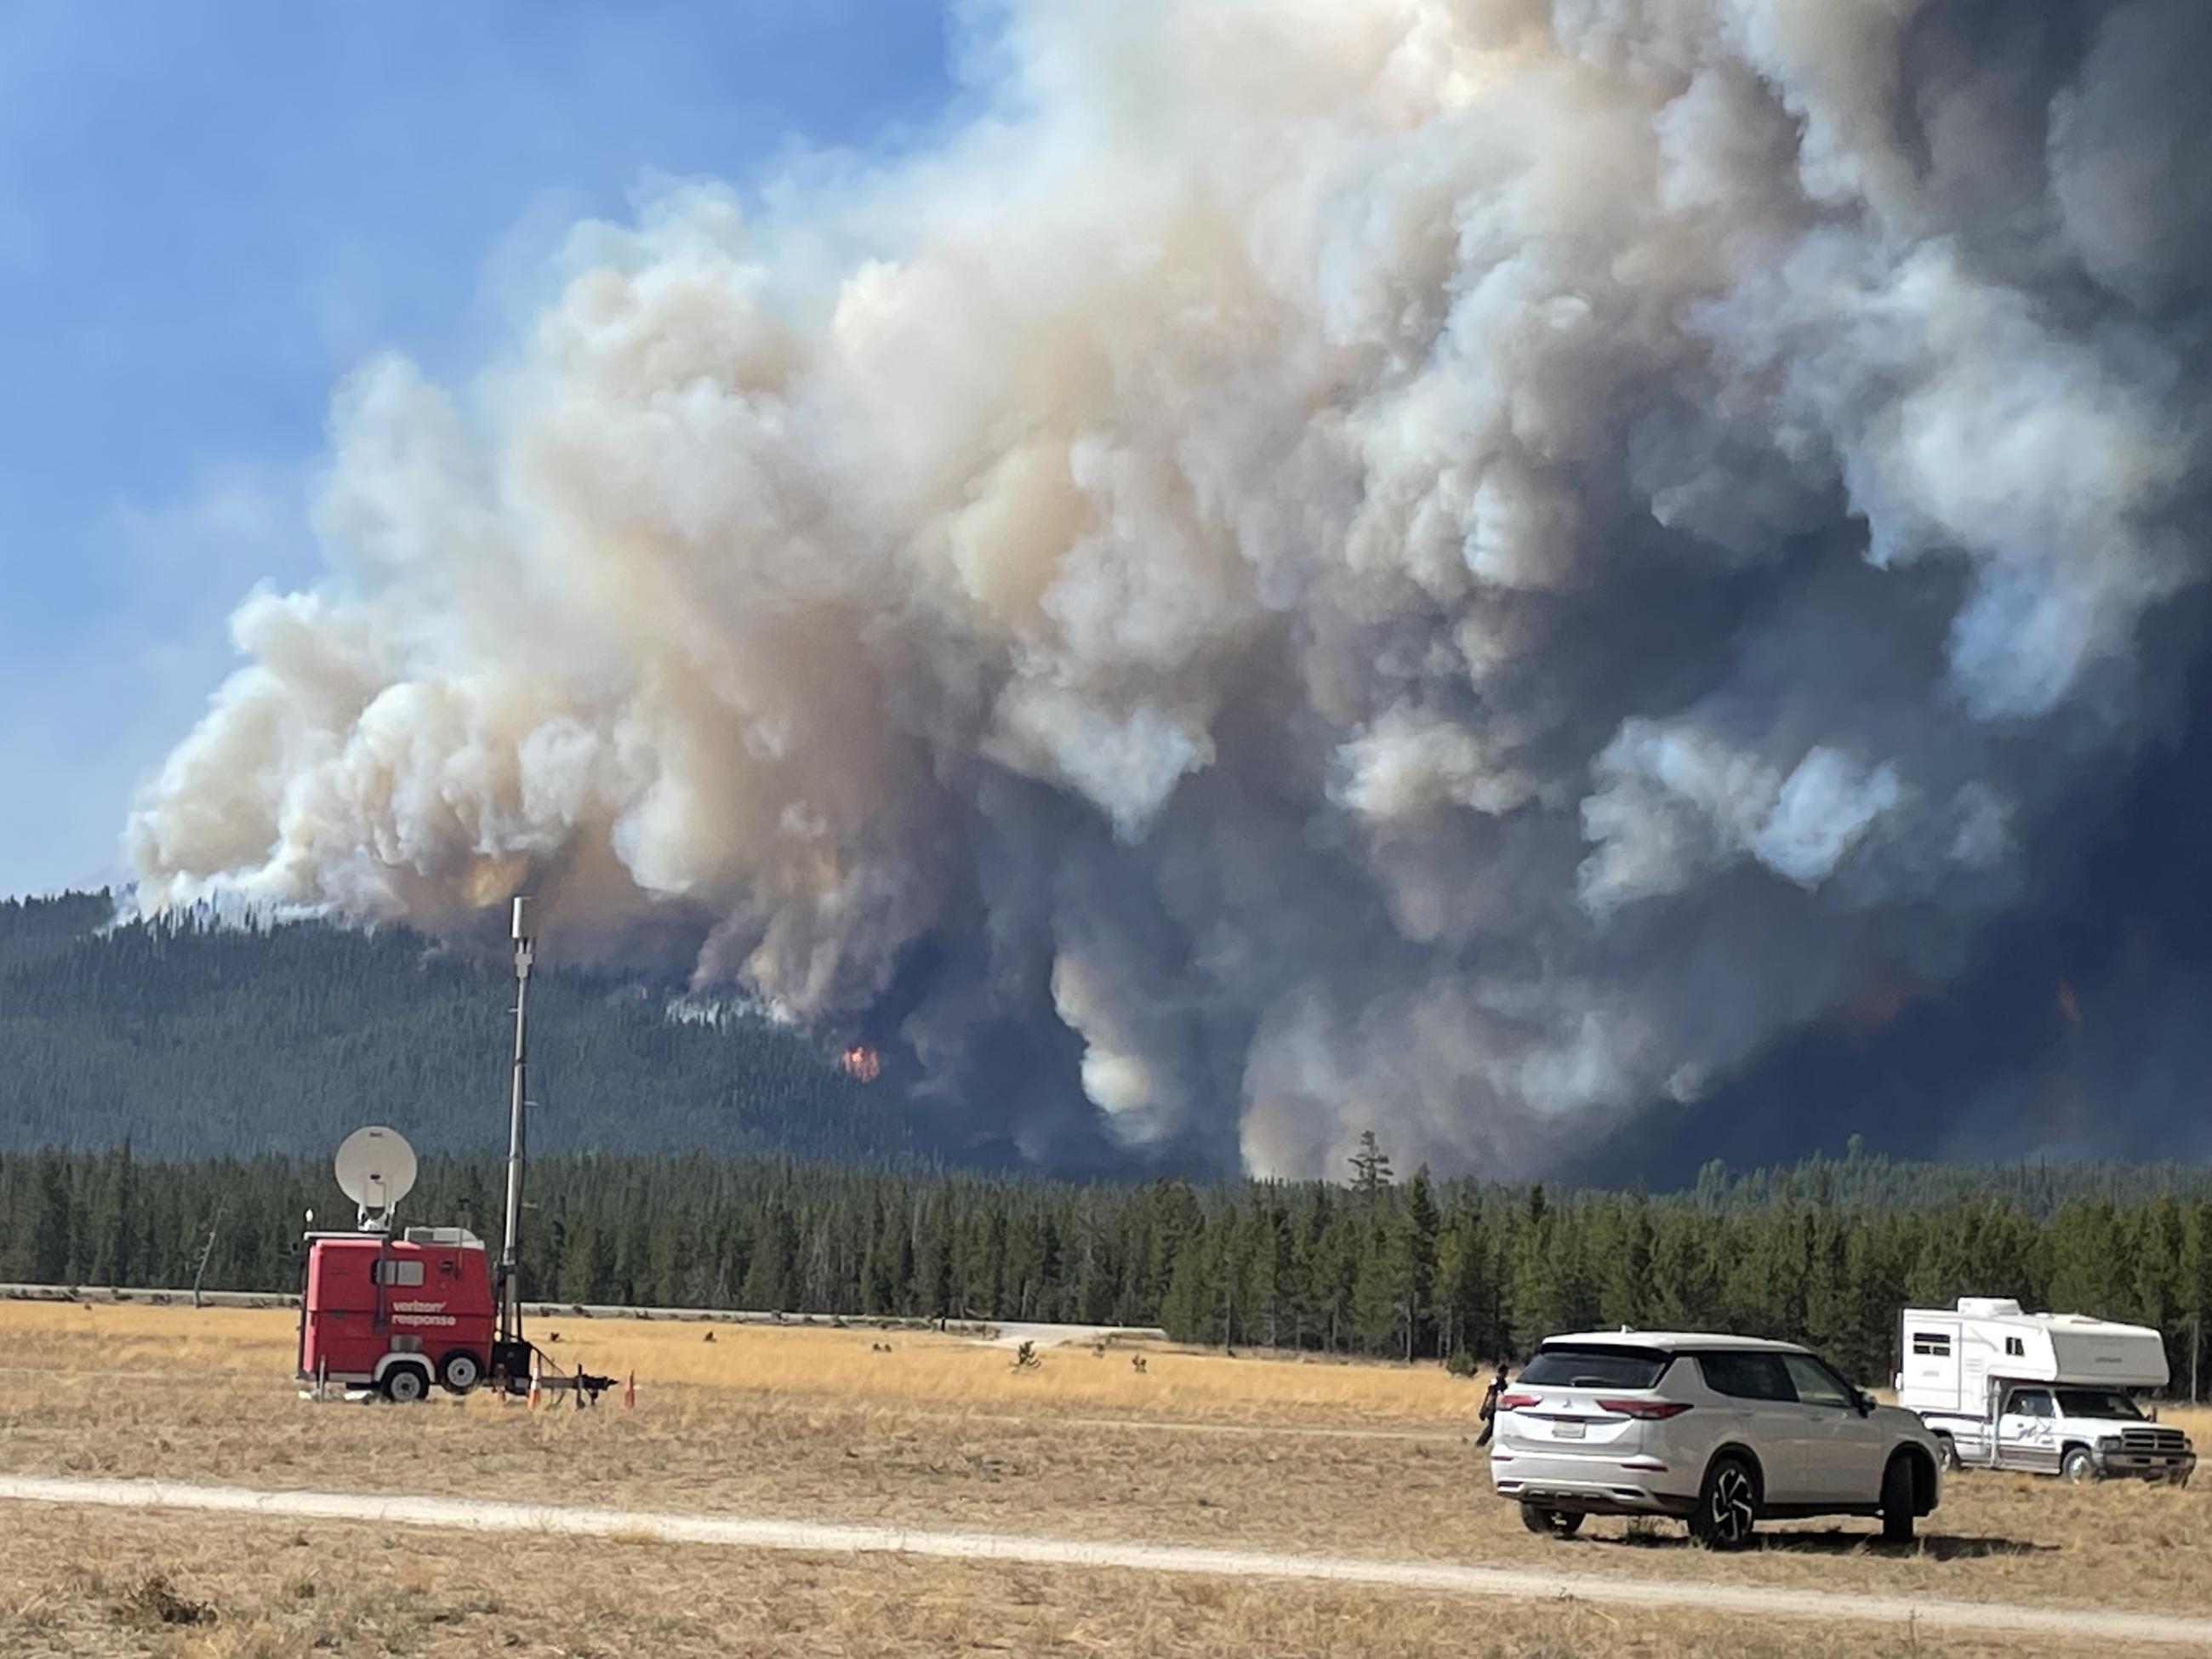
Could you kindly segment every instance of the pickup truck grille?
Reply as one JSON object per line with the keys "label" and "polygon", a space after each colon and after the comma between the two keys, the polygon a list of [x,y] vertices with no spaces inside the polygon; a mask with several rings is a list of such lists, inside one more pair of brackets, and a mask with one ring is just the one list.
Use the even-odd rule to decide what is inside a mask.
{"label": "pickup truck grille", "polygon": [[2122,1437],[2124,1451],[2139,1454],[2179,1454],[2185,1450],[2187,1443],[2185,1434],[2179,1429],[2161,1427],[2127,1428]]}

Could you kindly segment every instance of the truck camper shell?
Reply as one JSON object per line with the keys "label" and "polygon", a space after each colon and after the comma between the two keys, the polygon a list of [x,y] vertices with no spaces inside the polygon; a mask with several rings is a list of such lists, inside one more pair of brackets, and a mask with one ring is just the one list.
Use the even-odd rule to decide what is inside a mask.
{"label": "truck camper shell", "polygon": [[1987,1407],[1990,1379],[2142,1390],[2162,1389],[2171,1379],[2164,1341],[2156,1329],[2068,1314],[2027,1314],[2011,1299],[1963,1297],[1950,1310],[1907,1309],[1902,1317],[1899,1404],[1923,1412],[1981,1413]]}
{"label": "truck camper shell", "polygon": [[2163,1389],[2171,1379],[2165,1343],[2156,1329],[2070,1314],[2027,1314],[2009,1299],[1966,1297],[1950,1310],[1907,1309],[1901,1314],[1898,1402],[1920,1414],[1953,1465],[2063,1475],[2074,1481],[2120,1477],[2185,1484],[2193,1471],[2196,1455],[2183,1430],[2158,1423],[2131,1398],[2139,1392]]}

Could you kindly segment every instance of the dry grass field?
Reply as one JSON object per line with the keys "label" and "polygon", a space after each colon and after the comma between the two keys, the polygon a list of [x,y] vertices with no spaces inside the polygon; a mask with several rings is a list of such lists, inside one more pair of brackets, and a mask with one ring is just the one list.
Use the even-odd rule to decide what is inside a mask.
{"label": "dry grass field", "polygon": [[[626,1322],[539,1322],[538,1340],[598,1370],[638,1374],[638,1408],[530,1409],[483,1395],[402,1409],[302,1401],[290,1379],[293,1317],[284,1312],[0,1304],[0,1472],[177,1478],[262,1486],[412,1492],[1291,1550],[2013,1602],[2212,1613],[2212,1479],[2191,1490],[2085,1487],[1990,1474],[1954,1479],[1922,1547],[1890,1551],[1864,1522],[1770,1528],[1763,1548],[1718,1558],[1688,1549],[1679,1531],[1595,1522],[1571,1545],[1532,1537],[1493,1496],[1471,1433],[1477,1388],[1436,1370],[1152,1351],[1139,1373],[1124,1349],[1050,1348],[1036,1370],[1016,1370],[1006,1351],[929,1334]],[[872,1559],[823,1562],[653,1544],[396,1535],[318,1522],[303,1534],[260,1521],[13,1509],[0,1585],[1,1653],[300,1652],[333,1621],[380,1632],[368,1651],[459,1653],[507,1618],[471,1608],[485,1596],[534,1610],[523,1651],[895,1653],[1000,1646],[1016,1652],[1590,1654],[1977,1652],[1974,1645],[1890,1632],[1856,1641],[1824,1626],[1759,1632],[1592,1607],[1526,1607],[1357,1590]],[[153,1572],[219,1613],[210,1626],[148,1625],[131,1598]]]}
{"label": "dry grass field", "polygon": [[[809,1659],[918,1659],[918,1656],[1010,1654],[1046,1659],[1279,1659],[1290,1656],[1390,1659],[1431,1654],[1471,1659],[2013,1659],[2034,1650],[2014,1641],[1917,1639],[1906,1631],[1848,1626],[1743,1628],[1710,1616],[1623,1613],[1568,1601],[1528,1605],[1192,1577],[1115,1575],[907,1559],[817,1560],[657,1545],[393,1534],[335,1522],[305,1530],[228,1518],[65,1512],[45,1518],[12,1545],[0,1570],[0,1652],[83,1659],[316,1659],[331,1653],[469,1659],[489,1652],[538,1659],[631,1659],[631,1656],[809,1656]],[[2063,1643],[2042,1651],[2086,1656],[2088,1649]]]}
{"label": "dry grass field", "polygon": [[[1099,1358],[1087,1347],[1048,1350],[1050,1381],[1012,1374],[1005,1350],[930,1332],[560,1317],[532,1321],[531,1333],[556,1358],[620,1376],[635,1369],[642,1386],[692,1385],[724,1394],[872,1404],[1143,1416],[1218,1423],[1465,1424],[1480,1390],[1432,1365],[1398,1367],[1249,1356],[1237,1360],[1148,1346],[1145,1372],[1130,1366],[1131,1349],[1116,1344]],[[26,1363],[15,1345],[61,1339],[71,1361],[122,1370],[189,1370],[289,1376],[295,1349],[297,1314],[286,1310],[6,1301],[0,1305],[0,1373]]]}

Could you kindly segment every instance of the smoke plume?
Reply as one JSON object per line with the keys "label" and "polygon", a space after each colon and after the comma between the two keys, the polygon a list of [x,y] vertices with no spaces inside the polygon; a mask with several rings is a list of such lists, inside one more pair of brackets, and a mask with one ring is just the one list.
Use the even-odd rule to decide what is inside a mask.
{"label": "smoke plume", "polygon": [[1018,0],[965,23],[975,116],[892,161],[810,156],[769,178],[671,190],[629,224],[576,227],[545,306],[470,386],[445,390],[400,359],[367,363],[338,390],[313,591],[251,595],[234,619],[243,665],[146,787],[127,834],[149,908],[223,893],[467,933],[519,888],[539,892],[549,944],[761,994],[838,1042],[872,1045],[927,1109],[1064,1168],[1128,1161],[1330,1174],[1370,1125],[1399,1158],[1523,1173],[1711,1095],[1791,1034],[1966,972],[1989,932],[2060,878],[2082,836],[2081,805],[2118,790],[2146,734],[2175,714],[2200,636],[2212,206],[2212,9],[2196,0]]}

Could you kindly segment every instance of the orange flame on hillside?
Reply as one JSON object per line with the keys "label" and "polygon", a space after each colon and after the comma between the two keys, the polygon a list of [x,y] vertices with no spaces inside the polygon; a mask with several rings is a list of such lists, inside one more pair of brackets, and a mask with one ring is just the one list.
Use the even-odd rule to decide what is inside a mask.
{"label": "orange flame on hillside", "polygon": [[838,1065],[848,1075],[864,1084],[872,1082],[879,1076],[882,1067],[881,1057],[877,1050],[866,1045],[856,1044],[845,1049],[838,1058]]}

